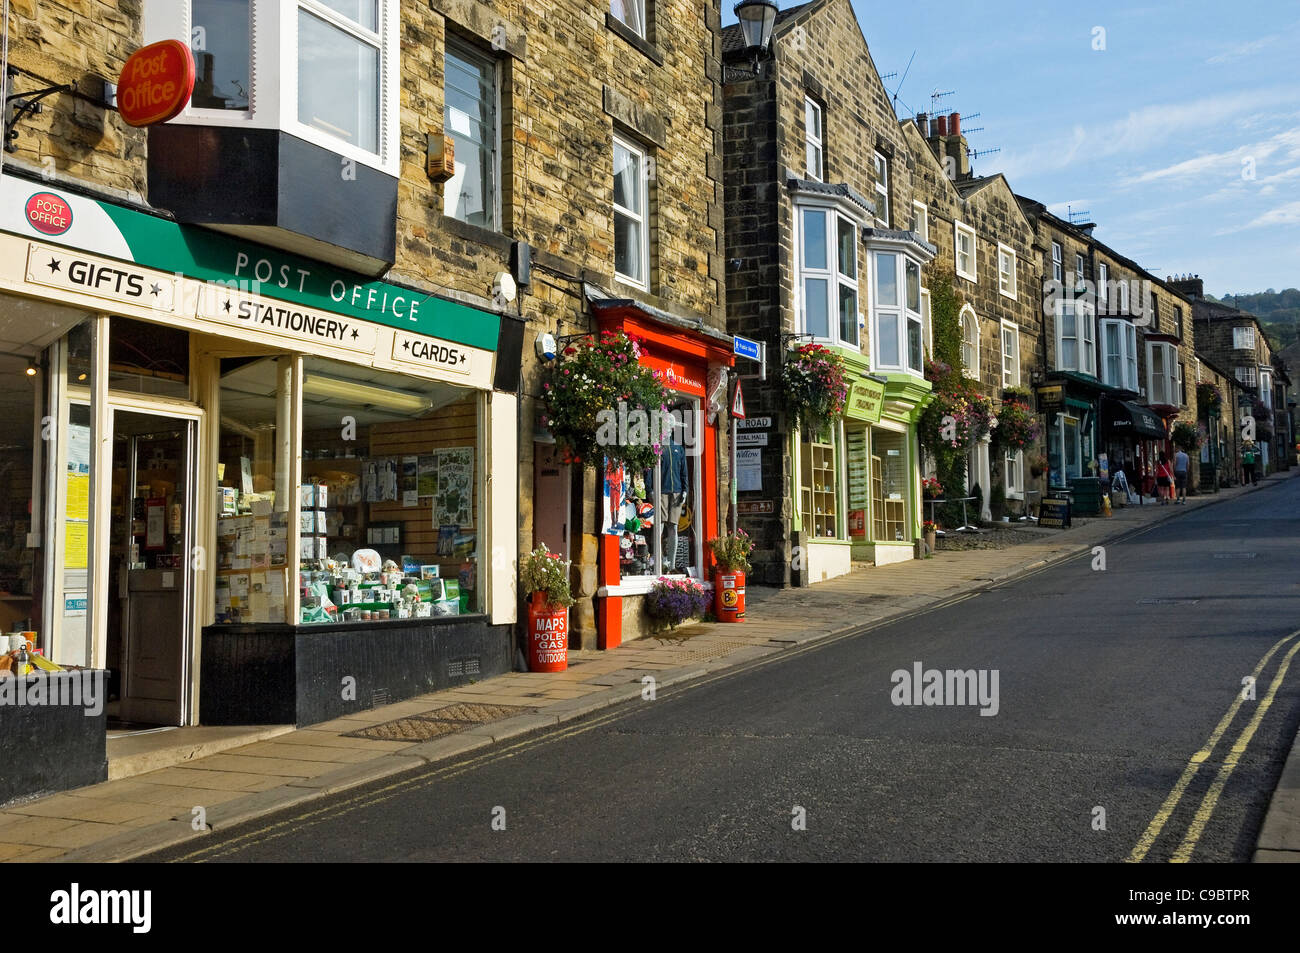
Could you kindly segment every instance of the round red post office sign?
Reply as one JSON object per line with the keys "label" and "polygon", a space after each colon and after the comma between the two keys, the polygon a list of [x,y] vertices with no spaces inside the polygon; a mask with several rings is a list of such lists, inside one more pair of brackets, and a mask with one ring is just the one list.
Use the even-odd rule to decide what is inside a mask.
{"label": "round red post office sign", "polygon": [[45,235],[55,236],[67,232],[71,226],[73,218],[72,210],[66,201],[56,194],[49,192],[40,192],[30,196],[25,205],[25,217],[32,228]]}
{"label": "round red post office sign", "polygon": [[123,120],[131,126],[142,127],[165,122],[179,114],[189,101],[193,91],[196,75],[195,61],[189,47],[180,41],[168,39],[146,46],[131,54],[123,67],[117,93],[117,105]]}

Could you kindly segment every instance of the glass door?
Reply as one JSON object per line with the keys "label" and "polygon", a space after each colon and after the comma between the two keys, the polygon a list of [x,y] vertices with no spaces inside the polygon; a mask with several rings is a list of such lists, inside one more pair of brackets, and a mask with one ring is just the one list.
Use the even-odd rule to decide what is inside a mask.
{"label": "glass door", "polygon": [[191,554],[194,545],[195,421],[118,408],[112,414],[111,518],[108,539],[109,572],[114,585],[109,599],[106,666],[110,671],[110,716],[124,725],[184,725],[189,701],[191,628],[194,582]]}

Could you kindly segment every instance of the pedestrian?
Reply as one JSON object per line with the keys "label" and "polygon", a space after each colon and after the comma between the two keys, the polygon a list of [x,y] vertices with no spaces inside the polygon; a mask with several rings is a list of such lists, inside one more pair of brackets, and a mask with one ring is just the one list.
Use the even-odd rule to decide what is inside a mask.
{"label": "pedestrian", "polygon": [[1161,505],[1169,504],[1172,493],[1172,478],[1166,454],[1160,453],[1156,473],[1157,494]]}
{"label": "pedestrian", "polygon": [[1242,458],[1243,468],[1245,473],[1245,477],[1243,481],[1243,485],[1248,484],[1253,485],[1257,484],[1257,478],[1255,472],[1256,459],[1255,450],[1253,444],[1247,444],[1243,447]]}
{"label": "pedestrian", "polygon": [[1185,505],[1190,463],[1188,454],[1180,448],[1176,453],[1174,459],[1174,470],[1175,486],[1177,493],[1177,503]]}

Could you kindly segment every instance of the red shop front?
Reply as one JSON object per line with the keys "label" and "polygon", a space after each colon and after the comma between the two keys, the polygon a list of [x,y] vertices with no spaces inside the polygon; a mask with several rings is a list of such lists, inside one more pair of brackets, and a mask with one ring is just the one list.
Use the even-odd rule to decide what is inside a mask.
{"label": "red shop front", "polygon": [[599,331],[623,332],[638,342],[642,351],[640,362],[655,371],[670,392],[671,433],[662,444],[659,466],[640,473],[608,470],[596,488],[603,491],[596,607],[599,648],[615,648],[640,627],[642,598],[660,576],[687,576],[708,585],[713,561],[706,543],[720,532],[721,493],[718,428],[727,425],[725,390],[718,381],[733,362],[731,338],[720,331],[680,326],[670,317],[652,313],[629,300],[593,300]]}

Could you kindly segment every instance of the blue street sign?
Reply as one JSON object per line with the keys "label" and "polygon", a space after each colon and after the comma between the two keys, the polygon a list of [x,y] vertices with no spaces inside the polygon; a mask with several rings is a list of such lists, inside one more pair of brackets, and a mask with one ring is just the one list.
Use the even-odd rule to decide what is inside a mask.
{"label": "blue street sign", "polygon": [[738,356],[744,357],[756,361],[761,360],[761,344],[759,342],[738,336],[733,336],[733,353]]}

